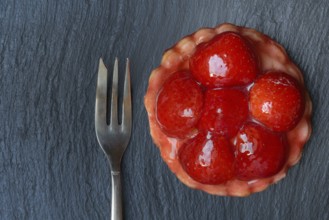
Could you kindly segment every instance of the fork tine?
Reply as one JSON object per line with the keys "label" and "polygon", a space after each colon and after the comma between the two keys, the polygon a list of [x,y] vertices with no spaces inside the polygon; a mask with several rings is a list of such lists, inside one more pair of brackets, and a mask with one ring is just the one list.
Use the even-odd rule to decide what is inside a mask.
{"label": "fork tine", "polygon": [[118,59],[116,56],[113,70],[112,93],[111,104],[111,111],[110,122],[111,126],[114,126],[118,124],[118,118],[117,113],[118,109],[117,105],[118,93]]}
{"label": "fork tine", "polygon": [[130,75],[130,63],[128,58],[127,57],[126,64],[126,68],[124,86],[123,102],[122,111],[122,125],[124,130],[129,131],[130,134],[132,120],[131,119],[132,115],[131,106],[131,94]]}
{"label": "fork tine", "polygon": [[96,103],[95,118],[96,128],[107,127],[106,123],[107,99],[107,83],[108,73],[101,57],[99,61],[98,77],[97,82],[96,99]]}

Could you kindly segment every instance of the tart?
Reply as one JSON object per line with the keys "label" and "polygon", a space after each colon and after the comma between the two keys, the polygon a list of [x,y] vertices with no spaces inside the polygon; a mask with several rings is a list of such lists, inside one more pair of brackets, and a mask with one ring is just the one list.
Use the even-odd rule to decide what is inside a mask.
{"label": "tart", "polygon": [[311,133],[311,119],[312,103],[305,87],[302,73],[296,65],[291,61],[283,47],[267,36],[253,29],[233,25],[226,23],[213,28],[205,28],[185,37],[164,53],[160,66],[152,71],[144,101],[148,116],[152,139],[161,152],[161,156],[171,170],[181,182],[192,188],[201,190],[211,194],[225,196],[245,196],[261,191],[285,177],[288,169],[300,160],[303,148]]}

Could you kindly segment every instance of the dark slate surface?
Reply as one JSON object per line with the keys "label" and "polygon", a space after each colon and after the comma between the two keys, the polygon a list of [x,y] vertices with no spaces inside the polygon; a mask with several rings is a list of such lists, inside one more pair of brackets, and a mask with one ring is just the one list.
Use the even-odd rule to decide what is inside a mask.
{"label": "dark slate surface", "polygon": [[[94,126],[94,104],[98,58],[103,55],[107,66],[112,67],[116,54],[122,60],[127,56],[131,58],[133,103],[133,135],[123,161],[124,213],[126,219],[329,219],[329,163],[328,132],[329,28],[329,4],[327,0],[286,0],[218,1],[214,0],[198,1],[101,0],[51,0],[47,1],[27,0],[0,0],[0,215],[0,219],[107,219],[110,215],[110,204],[111,200],[109,168],[106,160],[96,141]],[[179,182],[161,159],[159,152],[152,142],[148,130],[147,117],[143,102],[150,71],[158,65],[163,51],[182,37],[204,26],[214,26],[223,22],[229,22],[258,29],[271,36],[286,47],[289,54],[304,72],[306,83],[314,103],[313,136],[306,146],[301,162],[290,171],[287,178],[265,191],[246,198],[229,198],[212,196],[202,192],[189,189]]]}

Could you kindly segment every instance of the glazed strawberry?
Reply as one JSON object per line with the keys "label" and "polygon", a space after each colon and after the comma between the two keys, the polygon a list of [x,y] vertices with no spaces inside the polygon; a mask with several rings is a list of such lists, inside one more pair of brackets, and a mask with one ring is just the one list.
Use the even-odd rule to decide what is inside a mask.
{"label": "glazed strawberry", "polygon": [[237,89],[218,89],[214,90],[207,90],[205,94],[205,98],[203,112],[199,123],[199,127],[204,130],[208,130],[214,132],[230,137],[235,136],[238,131],[247,118],[249,113],[248,106],[248,100],[246,95],[244,91]]}
{"label": "glazed strawberry", "polygon": [[203,84],[208,87],[231,86],[245,85],[251,83],[258,73],[259,71],[258,61],[250,43],[237,33],[230,32],[226,32],[216,36],[209,42],[198,45],[195,52],[190,60],[190,69],[195,78]]}
{"label": "glazed strawberry", "polygon": [[254,118],[275,131],[287,131],[295,127],[302,115],[304,110],[304,99],[298,82],[290,76],[282,72],[269,72],[259,78],[251,89],[250,94],[250,109]]}
{"label": "glazed strawberry", "polygon": [[201,87],[192,79],[187,71],[181,71],[173,74],[164,84],[158,95],[156,109],[157,119],[163,130],[170,136],[182,138],[192,136],[195,134],[196,130],[195,126],[199,119],[201,114],[203,103],[203,93]]}
{"label": "glazed strawberry", "polygon": [[284,163],[286,158],[287,146],[286,146],[282,135],[273,132],[260,125],[253,123],[248,123],[240,130],[237,136],[236,145],[236,149],[235,154],[236,158],[235,165],[237,177],[241,180],[251,180],[268,177],[273,175],[280,171]]}
{"label": "glazed strawberry", "polygon": [[234,157],[233,153],[232,148],[229,143],[224,137],[220,135],[202,132],[197,135],[197,136],[190,140],[180,149],[179,156],[180,161],[183,168],[188,174],[192,178],[197,181],[204,184],[218,184],[226,182],[234,177]]}

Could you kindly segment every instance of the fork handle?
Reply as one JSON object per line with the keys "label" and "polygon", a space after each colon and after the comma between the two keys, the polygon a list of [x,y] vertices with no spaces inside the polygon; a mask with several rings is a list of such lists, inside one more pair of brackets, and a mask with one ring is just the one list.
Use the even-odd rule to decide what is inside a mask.
{"label": "fork handle", "polygon": [[122,210],[122,201],[121,178],[120,171],[111,171],[112,187],[112,195],[111,220],[121,220],[123,219]]}

